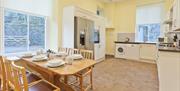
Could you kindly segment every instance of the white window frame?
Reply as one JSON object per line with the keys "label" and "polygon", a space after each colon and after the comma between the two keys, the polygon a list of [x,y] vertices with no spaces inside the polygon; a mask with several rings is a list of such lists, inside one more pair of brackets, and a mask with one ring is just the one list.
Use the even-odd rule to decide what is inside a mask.
{"label": "white window frame", "polygon": [[[4,21],[3,23],[4,19],[4,8],[2,3],[1,2],[0,8],[0,19],[3,21],[0,21],[0,55],[4,53],[3,48],[4,48],[4,44],[3,40],[4,36],[3,33],[4,35]],[[2,2],[4,1],[0,1]]]}
{"label": "white window frame", "polygon": [[[29,38],[29,16],[31,16],[44,17],[45,21],[45,28],[44,32],[45,30],[44,43],[45,41],[44,45],[44,49],[48,48],[47,47],[47,37],[46,39],[47,33],[47,16],[36,14],[23,11],[16,10],[7,8],[3,8],[3,12],[2,16],[3,14],[2,18],[3,22],[2,20],[2,31],[0,31],[2,35],[2,37],[0,37],[0,38],[2,41],[2,45],[0,45],[1,46],[0,51],[2,54],[7,55],[14,55],[26,53],[32,52],[33,53],[37,51],[30,51],[29,48],[30,41]],[[5,50],[4,41],[5,43],[4,38],[4,34],[5,36],[4,31],[4,26],[5,28],[4,22],[5,18],[4,20],[4,14],[5,10],[10,10],[11,11],[20,13],[25,14],[28,16],[27,19],[28,24],[27,31],[28,32],[27,37],[27,51],[22,52],[10,53],[5,53]]]}

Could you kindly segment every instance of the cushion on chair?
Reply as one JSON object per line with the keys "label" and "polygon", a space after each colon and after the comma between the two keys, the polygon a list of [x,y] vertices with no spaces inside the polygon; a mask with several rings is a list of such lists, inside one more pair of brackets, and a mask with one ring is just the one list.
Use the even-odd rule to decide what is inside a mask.
{"label": "cushion on chair", "polygon": [[56,88],[50,84],[44,81],[42,81],[38,82],[39,83],[32,85],[34,86],[29,87],[29,91],[53,91],[57,89],[58,88]]}

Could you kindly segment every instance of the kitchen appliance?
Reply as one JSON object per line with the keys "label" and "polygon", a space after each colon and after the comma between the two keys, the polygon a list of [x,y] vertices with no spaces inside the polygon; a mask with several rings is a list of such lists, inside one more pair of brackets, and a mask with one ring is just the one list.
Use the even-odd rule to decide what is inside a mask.
{"label": "kitchen appliance", "polygon": [[160,38],[159,36],[158,41],[160,43],[164,43],[165,38]]}
{"label": "kitchen appliance", "polygon": [[94,43],[100,43],[100,26],[99,28],[95,30],[94,35]]}
{"label": "kitchen appliance", "polygon": [[75,29],[73,30],[75,30],[74,33],[74,48],[81,49],[93,50],[94,48],[94,22],[90,20],[80,17],[75,17],[74,22]]}
{"label": "kitchen appliance", "polygon": [[126,53],[125,53],[127,49],[126,44],[116,44],[115,54],[115,58],[126,58]]}

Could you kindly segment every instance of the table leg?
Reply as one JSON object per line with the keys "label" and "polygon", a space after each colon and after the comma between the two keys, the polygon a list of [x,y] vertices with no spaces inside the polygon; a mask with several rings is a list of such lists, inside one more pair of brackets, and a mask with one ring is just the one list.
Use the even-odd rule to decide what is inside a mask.
{"label": "table leg", "polygon": [[67,84],[68,84],[68,76],[64,76],[64,83]]}
{"label": "table leg", "polygon": [[[60,81],[60,78],[63,76],[56,75],[54,78],[55,85],[58,86],[61,90],[62,91],[75,91],[71,86],[65,83],[64,84],[65,81],[63,82]],[[65,76],[65,78],[67,83],[68,80],[68,78],[67,80],[68,76]]]}

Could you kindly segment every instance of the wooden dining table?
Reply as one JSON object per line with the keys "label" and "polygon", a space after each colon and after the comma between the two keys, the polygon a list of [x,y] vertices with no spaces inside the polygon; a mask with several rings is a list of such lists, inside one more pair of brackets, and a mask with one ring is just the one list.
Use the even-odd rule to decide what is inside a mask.
{"label": "wooden dining table", "polygon": [[84,70],[88,68],[93,69],[94,66],[97,62],[95,60],[85,59],[76,60],[72,61],[72,64],[71,65],[67,64],[65,64],[61,66],[53,68],[47,66],[48,61],[52,61],[63,60],[60,58],[55,58],[50,60],[44,61],[35,62],[31,59],[33,58],[22,58],[22,60],[27,67],[32,70],[33,70],[38,73],[44,78],[50,82],[56,85],[57,86],[61,86],[60,83],[60,79],[64,78],[63,82],[67,85],[68,81],[68,77]]}

